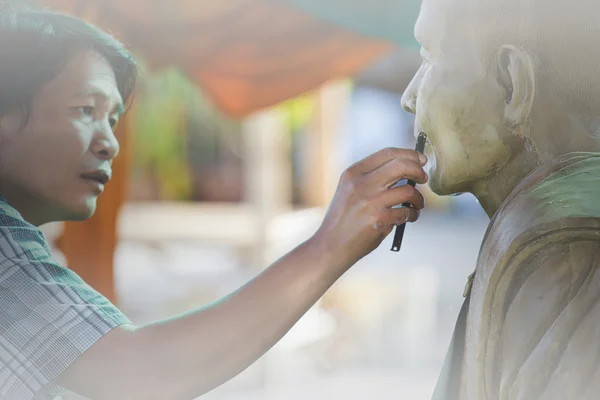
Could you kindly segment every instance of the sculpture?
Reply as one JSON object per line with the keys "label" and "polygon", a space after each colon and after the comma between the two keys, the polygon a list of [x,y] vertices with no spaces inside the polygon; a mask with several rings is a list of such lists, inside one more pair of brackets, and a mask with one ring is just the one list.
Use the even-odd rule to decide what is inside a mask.
{"label": "sculpture", "polygon": [[[430,186],[437,194],[474,193],[491,220],[482,244],[474,278],[467,292],[468,310],[459,320],[451,350],[443,374],[434,398],[471,400],[538,399],[593,399],[600,391],[600,290],[600,143],[597,135],[600,125],[600,47],[597,40],[600,32],[600,5],[592,0],[424,0],[414,34],[422,46],[423,63],[404,95],[403,107],[416,114],[415,130],[427,132]],[[451,375],[458,383],[444,382]]]}

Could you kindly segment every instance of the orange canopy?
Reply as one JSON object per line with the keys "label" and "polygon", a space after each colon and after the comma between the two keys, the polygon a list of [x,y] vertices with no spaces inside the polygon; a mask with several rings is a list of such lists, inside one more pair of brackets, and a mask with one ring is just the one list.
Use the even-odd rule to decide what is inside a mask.
{"label": "orange canopy", "polygon": [[82,17],[112,32],[154,68],[177,65],[208,93],[219,107],[230,116],[242,116],[264,107],[270,106],[314,88],[328,80],[354,74],[379,58],[393,46],[389,43],[364,37],[310,15],[290,5],[278,1],[260,0],[220,0],[216,1],[180,0],[37,0],[40,4]]}

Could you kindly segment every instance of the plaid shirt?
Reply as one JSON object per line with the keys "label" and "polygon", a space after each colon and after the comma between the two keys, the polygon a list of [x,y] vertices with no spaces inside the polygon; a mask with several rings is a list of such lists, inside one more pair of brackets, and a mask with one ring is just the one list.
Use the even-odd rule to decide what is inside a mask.
{"label": "plaid shirt", "polygon": [[50,383],[84,352],[105,334],[118,325],[130,323],[128,319],[104,297],[94,290],[72,271],[58,264],[52,257],[46,241],[40,230],[25,221],[19,213],[0,195],[0,398],[10,400],[51,399],[60,395],[65,390]]}

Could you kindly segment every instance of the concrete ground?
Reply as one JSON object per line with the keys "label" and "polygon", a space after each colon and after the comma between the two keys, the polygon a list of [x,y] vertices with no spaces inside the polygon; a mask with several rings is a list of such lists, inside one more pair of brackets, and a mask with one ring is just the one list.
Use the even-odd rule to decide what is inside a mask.
{"label": "concrete ground", "polygon": [[[462,292],[467,277],[474,268],[479,246],[487,224],[486,218],[466,217],[448,217],[425,213],[419,222],[408,226],[401,253],[391,253],[391,237],[377,250],[362,260],[332,288],[323,301],[303,318],[284,340],[252,367],[233,380],[202,398],[209,400],[373,399],[427,399],[431,395],[462,300]],[[252,276],[244,267],[243,262],[231,248],[208,246],[198,243],[162,243],[158,246],[126,241],[120,247],[117,258],[117,277],[121,308],[135,322],[140,324],[168,317],[201,306],[234,290]]]}

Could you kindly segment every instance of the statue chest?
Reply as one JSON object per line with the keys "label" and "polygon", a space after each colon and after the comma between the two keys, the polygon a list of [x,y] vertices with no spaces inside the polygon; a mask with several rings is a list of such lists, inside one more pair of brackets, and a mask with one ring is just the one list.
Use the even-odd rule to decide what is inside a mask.
{"label": "statue chest", "polygon": [[[570,398],[586,385],[573,378],[574,374],[588,374],[581,365],[587,357],[597,357],[586,350],[590,337],[600,336],[600,232],[596,226],[585,227],[563,224],[561,228],[545,231],[544,236],[537,232],[529,232],[498,253],[493,250],[498,242],[484,243],[471,289],[469,311],[466,324],[464,356],[462,370],[462,400],[473,400],[524,398],[555,398],[543,396],[556,374],[564,373],[570,377],[567,383],[557,386],[556,394],[562,393],[563,398]],[[600,362],[589,360],[590,367],[596,368]],[[599,315],[590,319],[593,311]],[[575,366],[568,363],[576,359]]]}

